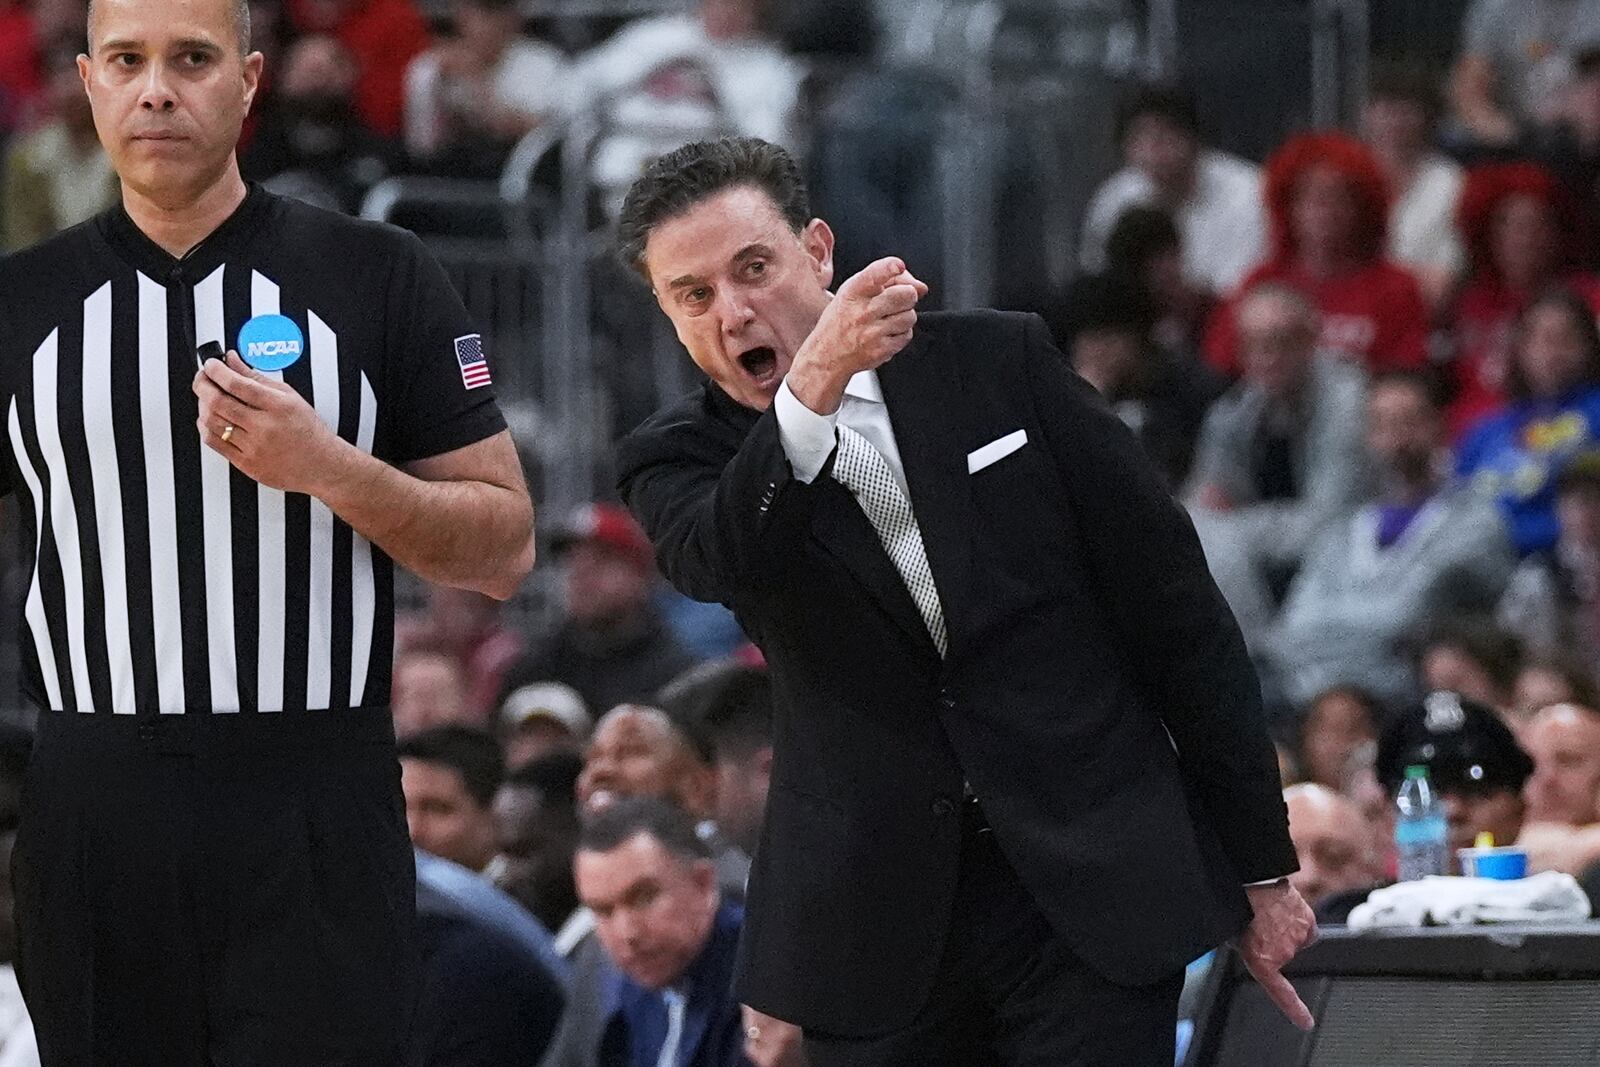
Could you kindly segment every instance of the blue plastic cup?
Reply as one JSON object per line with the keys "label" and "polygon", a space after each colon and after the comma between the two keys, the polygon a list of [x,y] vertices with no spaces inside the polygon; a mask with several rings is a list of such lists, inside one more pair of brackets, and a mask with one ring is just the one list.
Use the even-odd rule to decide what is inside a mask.
{"label": "blue plastic cup", "polygon": [[1463,875],[1500,880],[1517,880],[1527,876],[1527,854],[1525,850],[1512,846],[1488,848],[1470,848],[1457,850]]}

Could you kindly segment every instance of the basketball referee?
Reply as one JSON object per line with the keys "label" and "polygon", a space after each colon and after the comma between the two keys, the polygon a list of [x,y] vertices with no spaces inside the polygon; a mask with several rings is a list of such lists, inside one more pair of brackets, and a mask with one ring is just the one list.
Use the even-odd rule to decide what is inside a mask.
{"label": "basketball referee", "polygon": [[0,387],[6,420],[0,478],[32,546],[21,643],[26,695],[42,713],[14,865],[22,984],[46,1066],[391,1065],[404,1044],[414,991],[414,879],[388,707],[395,561],[428,579],[508,597],[532,565],[532,505],[491,387],[484,349],[445,276],[413,236],[280,199],[242,182],[233,152],[264,63],[250,48],[246,0],[94,0],[81,70],[100,137],[122,181],[122,206],[0,264]]}

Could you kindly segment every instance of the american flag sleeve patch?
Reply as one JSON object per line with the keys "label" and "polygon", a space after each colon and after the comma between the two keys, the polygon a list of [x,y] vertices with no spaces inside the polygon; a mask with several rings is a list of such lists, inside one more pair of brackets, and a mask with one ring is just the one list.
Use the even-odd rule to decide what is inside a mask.
{"label": "american flag sleeve patch", "polygon": [[491,378],[486,354],[480,334],[469,334],[455,339],[454,344],[456,354],[465,388],[473,389],[491,384]]}

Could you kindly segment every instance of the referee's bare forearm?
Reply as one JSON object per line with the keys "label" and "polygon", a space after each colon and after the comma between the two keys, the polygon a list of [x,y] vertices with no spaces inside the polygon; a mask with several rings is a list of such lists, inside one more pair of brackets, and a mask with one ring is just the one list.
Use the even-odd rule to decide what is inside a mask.
{"label": "referee's bare forearm", "polygon": [[334,513],[400,564],[429,582],[476,590],[503,601],[513,595],[534,564],[533,508],[509,430],[447,454],[411,463],[402,471],[342,441],[312,490]]}

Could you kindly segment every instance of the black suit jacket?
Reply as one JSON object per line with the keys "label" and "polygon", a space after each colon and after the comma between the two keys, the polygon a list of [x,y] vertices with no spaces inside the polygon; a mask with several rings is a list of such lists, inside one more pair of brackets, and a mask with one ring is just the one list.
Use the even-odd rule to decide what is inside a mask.
{"label": "black suit jacket", "polygon": [[[775,687],[775,759],[766,824],[751,877],[739,989],[741,1000],[774,1016],[839,1035],[864,1036],[905,1026],[927,999],[945,939],[960,855],[959,799],[966,779],[980,797],[999,844],[1051,922],[1084,961],[1114,981],[1139,984],[1165,977],[1244,927],[1250,912],[1241,884],[1285,874],[1296,866],[1257,683],[1238,628],[1210,576],[1191,524],[1124,426],[1068,366],[1035,316],[982,312],[922,315],[914,342],[878,372],[949,629],[949,656],[942,662],[903,583],[852,495],[826,473],[807,486],[792,477],[774,415],[742,408],[713,386],[659,413],[620,444],[620,490],[653,539],[664,574],[689,596],[728,604],[767,657]],[[1026,446],[970,475],[967,453],[1021,428]]]}

